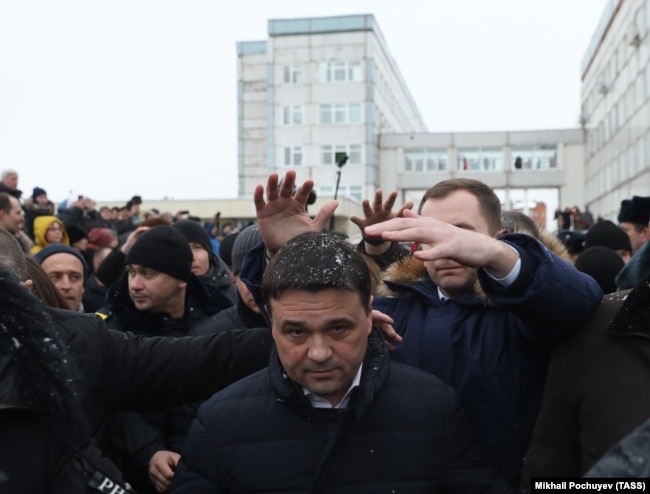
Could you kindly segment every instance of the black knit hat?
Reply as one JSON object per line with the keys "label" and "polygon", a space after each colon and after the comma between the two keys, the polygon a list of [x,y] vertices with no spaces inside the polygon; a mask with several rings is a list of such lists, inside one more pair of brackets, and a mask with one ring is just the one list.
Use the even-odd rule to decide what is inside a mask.
{"label": "black knit hat", "polygon": [[178,230],[166,225],[158,225],[141,234],[129,251],[126,257],[126,264],[137,264],[169,275],[185,282],[190,279],[193,255],[186,237]]}
{"label": "black knit hat", "polygon": [[187,242],[200,244],[208,253],[212,254],[212,247],[209,236],[204,228],[198,223],[196,221],[184,219],[174,222],[171,226],[181,232],[186,238]]}
{"label": "black knit hat", "polygon": [[629,237],[621,228],[611,221],[607,220],[603,220],[594,224],[587,232],[585,238],[585,250],[591,247],[598,246],[604,246],[614,250],[627,250],[631,252],[632,249]]}
{"label": "black knit hat", "polygon": [[58,243],[54,243],[47,246],[39,251],[33,256],[36,261],[40,264],[46,259],[52,255],[60,253],[66,253],[74,256],[79,259],[82,264],[84,271],[84,277],[87,272],[87,265],[85,260],[82,254],[76,249],[72,247],[62,244]]}
{"label": "black knit hat", "polygon": [[620,255],[610,248],[603,246],[595,246],[587,249],[579,255],[575,262],[575,266],[578,270],[587,274],[594,278],[598,283],[605,294],[614,292],[618,289],[615,280],[616,276],[625,265],[623,260]]}
{"label": "black knit hat", "polygon": [[621,208],[618,217],[618,222],[620,223],[624,222],[647,225],[650,220],[650,197],[633,196],[632,200],[628,199],[621,201]]}
{"label": "black knit hat", "polygon": [[83,239],[84,238],[88,238],[88,234],[84,229],[79,226],[75,224],[71,224],[65,227],[71,244],[73,244]]}

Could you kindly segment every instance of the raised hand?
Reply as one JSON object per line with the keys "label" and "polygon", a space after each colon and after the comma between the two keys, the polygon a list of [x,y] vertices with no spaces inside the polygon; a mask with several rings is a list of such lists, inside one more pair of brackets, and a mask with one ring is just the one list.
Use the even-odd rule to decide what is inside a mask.
{"label": "raised hand", "polygon": [[508,274],[518,259],[518,253],[504,243],[488,235],[478,232],[457,227],[448,223],[429,217],[421,216],[409,210],[404,210],[404,218],[396,218],[367,227],[365,231],[368,236],[382,236],[385,240],[395,242],[418,242],[422,248],[412,255],[424,261],[433,261],[439,259],[451,259],[462,265],[476,268],[485,267],[497,278]]}
{"label": "raised hand", "polygon": [[[306,210],[307,201],[314,184],[312,180],[308,180],[294,193],[296,174],[294,170],[288,170],[278,189],[279,178],[277,173],[273,173],[269,176],[266,186],[258,185],[254,192],[254,200],[260,233],[268,251],[272,255],[285,243],[292,238],[309,231],[321,232],[338,205],[337,201],[330,201],[323,205],[312,221]],[[266,191],[266,199],[263,197]]]}
{"label": "raised hand", "polygon": [[371,207],[369,199],[363,199],[362,205],[364,216],[363,218],[353,215],[349,219],[360,228],[362,232],[368,226],[383,222],[394,218],[403,216],[404,210],[410,210],[413,206],[412,200],[406,203],[396,212],[392,211],[398,194],[397,191],[392,192],[388,197],[384,203],[382,189],[378,189],[375,194],[374,200]]}

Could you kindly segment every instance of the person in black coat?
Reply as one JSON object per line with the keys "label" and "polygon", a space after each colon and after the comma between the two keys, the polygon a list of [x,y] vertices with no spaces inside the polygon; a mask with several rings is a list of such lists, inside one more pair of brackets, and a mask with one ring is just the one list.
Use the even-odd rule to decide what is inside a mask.
{"label": "person in black coat", "polygon": [[65,345],[53,325],[53,321],[37,298],[20,282],[19,278],[0,264],[0,436],[3,442],[0,451],[0,490],[3,494],[38,493],[62,494],[90,492],[89,483],[94,482],[97,487],[119,487],[126,493],[127,486],[120,483],[120,475],[109,462],[104,462],[93,445],[91,429],[79,400],[77,371]]}
{"label": "person in black coat", "polygon": [[[67,493],[86,492],[83,488],[94,477],[107,480],[104,488],[120,485],[122,474],[97,446],[96,441],[102,442],[106,417],[116,411],[151,410],[201,399],[267,365],[272,339],[267,330],[231,331],[208,337],[190,338],[143,337],[107,329],[103,321],[95,315],[41,306],[35,297],[15,298],[23,292],[8,282],[0,285],[0,318],[9,318],[6,325],[1,325],[0,380],[1,438],[0,458],[0,493],[42,492]],[[42,381],[44,389],[58,391],[57,376],[34,377],[36,372],[46,372],[50,365],[39,367],[36,357],[53,355],[34,345],[52,340],[54,356],[65,360],[62,370],[74,377],[77,405],[71,402],[65,413],[58,413],[59,408],[53,408],[52,414],[24,414],[40,402],[26,402],[23,392]],[[0,228],[0,266],[11,271],[27,286],[43,294],[43,287],[33,287],[34,280],[29,278],[24,256],[15,238]],[[39,448],[13,449],[5,446],[26,437],[39,443]],[[10,306],[26,311],[33,317],[16,328],[11,325],[17,320]],[[11,352],[18,349],[33,364],[26,368],[17,366]],[[86,466],[81,474],[69,451],[72,447],[78,449]],[[50,458],[59,458],[60,462],[42,475],[34,469],[46,467]],[[45,461],[27,469],[29,454]],[[11,491],[11,479],[19,478],[33,483],[19,485]],[[33,484],[56,477],[63,482],[59,491],[56,483]],[[61,404],[68,405],[67,394],[63,392]],[[37,282],[52,284],[46,276]],[[10,330],[20,332],[15,340]],[[44,440],[53,434],[51,445]],[[61,360],[54,360],[53,366],[61,364]],[[15,386],[17,377],[21,379],[19,387]],[[60,436],[70,439],[62,442]]]}
{"label": "person in black coat", "polygon": [[312,232],[295,237],[280,249],[265,272],[262,290],[272,322],[272,335],[276,343],[267,368],[218,393],[202,406],[190,432],[170,488],[170,493],[255,492],[353,492],[358,493],[395,492],[482,492],[498,487],[484,459],[454,391],[440,380],[424,372],[398,364],[391,364],[384,341],[372,327],[370,271],[361,254],[351,245],[331,235]]}

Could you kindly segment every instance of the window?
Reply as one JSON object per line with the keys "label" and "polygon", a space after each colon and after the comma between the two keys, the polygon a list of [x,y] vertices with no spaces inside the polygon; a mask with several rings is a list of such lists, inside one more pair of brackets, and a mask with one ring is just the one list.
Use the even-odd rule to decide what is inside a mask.
{"label": "window", "polygon": [[338,145],[334,146],[330,145],[322,146],[322,164],[327,165],[336,165],[336,153],[344,153],[348,155],[348,164],[354,165],[358,165],[362,163],[362,154],[360,145]]}
{"label": "window", "polygon": [[361,62],[357,61],[344,62],[342,61],[332,61],[328,62],[321,62],[320,67],[320,82],[358,82],[362,80]]}
{"label": "window", "polygon": [[511,168],[515,170],[523,169],[528,170],[539,169],[543,170],[554,169],[557,167],[557,149],[555,145],[541,145],[539,146],[529,146],[513,147],[511,155],[512,159]]}
{"label": "window", "polygon": [[357,124],[361,123],[361,103],[337,103],[335,104],[322,104],[319,106],[320,124]]}
{"label": "window", "polygon": [[[501,148],[482,148],[459,148],[458,153],[457,170],[462,171],[501,171],[503,168],[503,153]],[[516,161],[516,158],[513,158],[513,163],[519,163],[523,160]]]}
{"label": "window", "polygon": [[289,84],[298,84],[302,82],[302,66],[298,64],[294,64],[292,65],[288,65],[284,66],[284,83]]}
{"label": "window", "polygon": [[302,149],[299,145],[294,147],[284,147],[284,162],[285,166],[302,166]]}
{"label": "window", "polygon": [[405,172],[423,172],[446,171],[448,168],[448,154],[446,149],[426,148],[413,148],[405,150]]}
{"label": "window", "polygon": [[283,109],[283,123],[286,125],[302,125],[302,105],[294,105],[292,106],[285,106]]}

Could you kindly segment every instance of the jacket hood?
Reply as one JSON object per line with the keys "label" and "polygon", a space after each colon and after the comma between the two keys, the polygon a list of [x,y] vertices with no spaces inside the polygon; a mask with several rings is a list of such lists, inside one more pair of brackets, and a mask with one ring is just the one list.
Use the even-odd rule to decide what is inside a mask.
{"label": "jacket hood", "polygon": [[58,217],[49,215],[43,215],[34,218],[34,246],[32,250],[32,254],[35,254],[50,244],[45,238],[48,228],[54,223],[59,224],[62,229],[63,235],[60,243],[70,247],[69,237],[63,222]]}
{"label": "jacket hood", "polygon": [[41,206],[35,202],[31,196],[25,199],[23,204],[23,208],[28,211],[30,211],[41,214],[46,214],[53,215],[55,211],[55,207],[53,202],[49,200],[48,201],[45,206]]}

